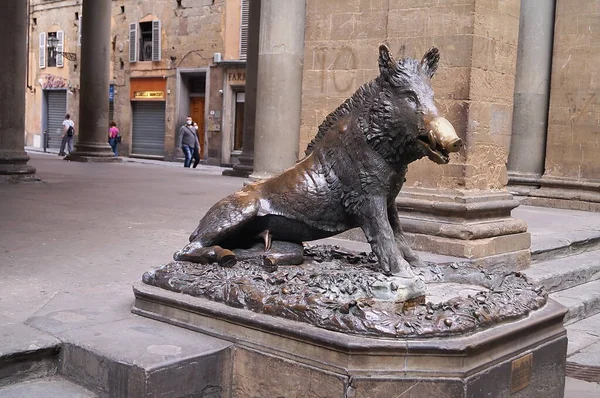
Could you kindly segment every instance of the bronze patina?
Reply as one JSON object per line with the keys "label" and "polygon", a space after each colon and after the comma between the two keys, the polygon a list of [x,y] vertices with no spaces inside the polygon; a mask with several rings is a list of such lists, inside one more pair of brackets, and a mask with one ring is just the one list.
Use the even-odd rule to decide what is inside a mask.
{"label": "bronze patina", "polygon": [[[363,86],[325,119],[306,151],[306,157],[276,177],[249,185],[220,201],[209,210],[190,237],[190,243],[174,255],[175,261],[143,275],[143,283],[235,307],[301,322],[339,332],[381,337],[426,337],[456,335],[473,332],[504,321],[521,318],[546,304],[546,293],[535,287],[520,273],[486,272],[467,263],[425,264],[409,247],[403,235],[395,203],[410,163],[425,156],[439,164],[449,163],[449,153],[460,150],[462,143],[450,123],[438,114],[430,84],[439,60],[439,51],[434,48],[427,51],[421,61],[413,59],[394,60],[387,47],[379,47],[379,76]],[[362,228],[372,248],[372,253],[353,253],[329,246],[308,247],[303,242],[332,236],[355,227]]]}
{"label": "bronze patina", "polygon": [[450,123],[440,115],[434,103],[434,95],[430,83],[439,63],[439,51],[435,47],[426,52],[421,61],[409,58],[396,61],[386,45],[379,46],[379,76],[361,87],[322,123],[314,140],[309,144],[305,158],[276,177],[251,184],[216,203],[200,221],[198,228],[190,235],[190,243],[174,254],[174,259],[208,264],[216,262],[225,267],[234,266],[243,249],[256,250],[256,240],[265,242],[261,247],[264,266],[295,265],[303,262],[303,242],[329,237],[357,227],[362,229],[377,258],[379,271],[411,282],[416,277],[411,267],[424,265],[408,245],[403,235],[394,201],[404,182],[408,164],[425,156],[439,164],[449,163],[449,153],[459,151],[463,144]]}

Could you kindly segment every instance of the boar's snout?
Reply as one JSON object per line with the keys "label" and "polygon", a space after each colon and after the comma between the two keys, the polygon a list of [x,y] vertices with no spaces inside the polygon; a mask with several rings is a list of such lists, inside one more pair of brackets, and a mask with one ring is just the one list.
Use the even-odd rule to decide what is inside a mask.
{"label": "boar's snout", "polygon": [[446,119],[442,117],[436,117],[427,124],[428,132],[426,136],[419,136],[419,142],[424,148],[429,159],[439,164],[445,164],[449,162],[449,153],[457,152],[461,149],[463,144],[461,139],[458,136],[451,123]]}

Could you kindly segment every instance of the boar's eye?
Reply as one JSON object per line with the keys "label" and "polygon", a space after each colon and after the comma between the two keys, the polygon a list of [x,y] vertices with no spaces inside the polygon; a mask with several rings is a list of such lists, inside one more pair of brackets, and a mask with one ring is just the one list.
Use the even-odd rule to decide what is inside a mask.
{"label": "boar's eye", "polygon": [[420,102],[416,93],[412,91],[405,91],[403,94],[408,101],[416,105]]}

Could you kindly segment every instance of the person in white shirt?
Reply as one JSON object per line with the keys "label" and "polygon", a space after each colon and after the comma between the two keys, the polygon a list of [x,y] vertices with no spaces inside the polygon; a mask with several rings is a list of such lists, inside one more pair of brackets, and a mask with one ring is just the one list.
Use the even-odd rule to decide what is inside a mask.
{"label": "person in white shirt", "polygon": [[66,114],[65,119],[62,124],[63,126],[63,133],[61,137],[62,138],[60,150],[58,154],[60,156],[65,156],[65,144],[67,147],[69,155],[73,150],[73,138],[75,133],[74,122],[70,118],[70,114]]}

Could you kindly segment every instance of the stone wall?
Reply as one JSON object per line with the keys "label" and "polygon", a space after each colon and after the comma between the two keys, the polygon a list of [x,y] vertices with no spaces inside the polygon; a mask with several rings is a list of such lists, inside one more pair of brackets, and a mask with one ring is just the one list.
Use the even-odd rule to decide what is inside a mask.
{"label": "stone wall", "polygon": [[545,168],[545,177],[570,180],[572,182],[600,182],[600,70],[598,66],[600,62],[600,0],[557,0],[550,102]]}
{"label": "stone wall", "polygon": [[506,162],[510,142],[520,0],[457,0],[441,2],[432,0],[415,1],[327,1],[308,0],[307,5],[307,16],[303,95],[303,105],[300,148],[302,153],[323,118],[361,85],[377,75],[377,47],[384,41],[398,57],[407,56],[420,58],[429,47],[436,46],[441,50],[441,64],[433,83],[440,112],[450,120],[467,145],[459,155],[454,155],[450,165],[438,166],[425,159],[411,165],[407,185],[434,188],[473,189],[502,189],[506,184]]}

